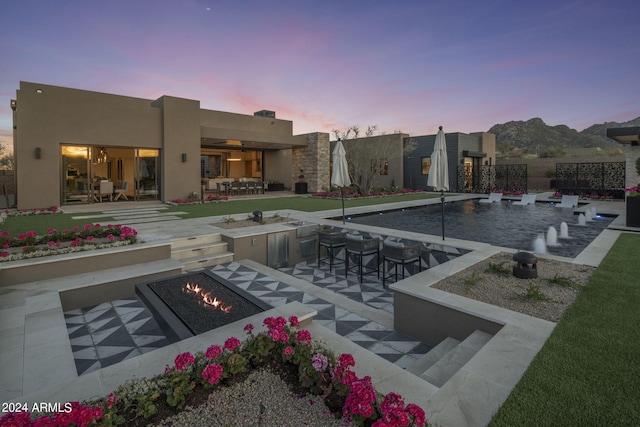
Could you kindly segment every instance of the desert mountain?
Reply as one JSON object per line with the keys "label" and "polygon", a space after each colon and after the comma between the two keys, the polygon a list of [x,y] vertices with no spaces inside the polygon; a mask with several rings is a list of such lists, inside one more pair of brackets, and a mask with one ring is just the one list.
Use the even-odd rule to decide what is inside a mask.
{"label": "desert mountain", "polygon": [[608,122],[601,124],[595,124],[580,132],[565,125],[548,126],[539,118],[535,118],[525,121],[512,121],[502,124],[495,124],[488,132],[495,134],[497,147],[501,149],[517,148],[528,152],[540,154],[546,151],[562,148],[579,148],[598,147],[605,148],[619,146],[617,142],[606,137],[606,129],[614,127],[627,127],[640,126],[640,117],[624,123]]}

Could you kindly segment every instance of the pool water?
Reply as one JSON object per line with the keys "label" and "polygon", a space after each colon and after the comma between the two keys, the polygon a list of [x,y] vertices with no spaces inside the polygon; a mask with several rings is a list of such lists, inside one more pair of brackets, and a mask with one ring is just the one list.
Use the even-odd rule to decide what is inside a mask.
{"label": "pool water", "polygon": [[[560,256],[574,258],[607,227],[614,218],[598,216],[583,226],[578,225],[578,215],[574,215],[572,209],[558,208],[552,203],[538,202],[532,205],[518,206],[504,200],[500,203],[482,204],[475,200],[445,203],[445,237],[488,243],[492,245],[506,247],[526,251],[534,251],[533,242],[540,233],[546,235],[550,226],[554,226],[559,236],[562,222],[567,222],[569,239],[557,239],[558,246],[547,246],[547,253]],[[349,221],[355,223],[441,236],[442,232],[441,204],[422,207],[382,212],[350,217]]]}

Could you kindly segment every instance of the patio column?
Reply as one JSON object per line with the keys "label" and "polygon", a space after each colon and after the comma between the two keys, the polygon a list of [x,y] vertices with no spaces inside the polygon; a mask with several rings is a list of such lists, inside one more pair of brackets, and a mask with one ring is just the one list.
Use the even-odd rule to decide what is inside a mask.
{"label": "patio column", "polygon": [[329,172],[330,154],[329,133],[311,133],[306,135],[307,139],[307,147],[297,147],[292,149],[292,182],[294,183],[299,180],[300,170],[303,170],[304,179],[308,184],[308,193],[317,192],[329,187],[330,176]]}

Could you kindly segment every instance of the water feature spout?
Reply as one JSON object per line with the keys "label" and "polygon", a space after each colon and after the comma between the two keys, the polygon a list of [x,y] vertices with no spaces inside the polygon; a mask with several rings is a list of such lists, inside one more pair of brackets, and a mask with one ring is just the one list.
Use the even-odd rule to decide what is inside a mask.
{"label": "water feature spout", "polygon": [[535,253],[542,254],[546,254],[547,250],[545,240],[543,234],[539,234],[533,243],[533,250]]}
{"label": "water feature spout", "polygon": [[586,220],[585,217],[583,213],[580,213],[578,216],[578,225],[583,226],[587,225],[586,224]]}
{"label": "water feature spout", "polygon": [[595,207],[591,207],[590,209],[592,218],[596,218],[597,216],[597,212]]}
{"label": "water feature spout", "polygon": [[570,238],[568,232],[568,225],[567,223],[563,221],[560,225],[560,233],[559,238],[564,239],[568,239]]}
{"label": "water feature spout", "polygon": [[557,231],[554,226],[550,226],[548,229],[546,236],[546,246],[548,247],[552,247],[559,246],[557,239]]}
{"label": "water feature spout", "polygon": [[585,221],[587,222],[591,222],[593,219],[593,215],[591,210],[589,209],[585,212],[584,217],[585,215]]}

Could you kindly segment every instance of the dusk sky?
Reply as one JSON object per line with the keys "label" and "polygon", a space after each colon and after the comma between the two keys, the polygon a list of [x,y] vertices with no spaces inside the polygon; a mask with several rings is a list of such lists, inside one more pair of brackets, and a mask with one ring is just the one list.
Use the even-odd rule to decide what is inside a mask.
{"label": "dusk sky", "polygon": [[435,134],[440,124],[448,132],[488,131],[494,124],[540,117],[549,125],[565,124],[579,131],[595,123],[630,120],[640,116],[640,2],[636,0],[550,1],[454,0],[390,1],[170,0],[60,1],[0,0],[0,143],[12,144],[11,102],[21,81],[25,81],[151,99],[165,95],[200,100],[201,108],[247,114],[264,109],[276,111],[277,118],[293,121],[294,134],[345,129],[351,125],[376,125],[386,134],[398,131],[417,136]]}

